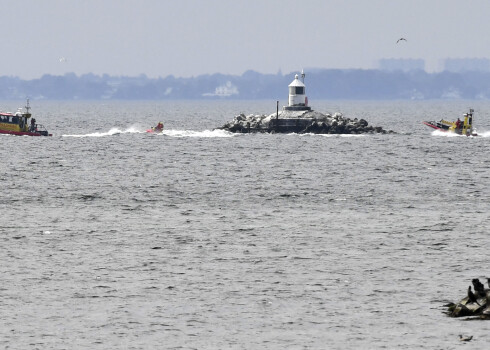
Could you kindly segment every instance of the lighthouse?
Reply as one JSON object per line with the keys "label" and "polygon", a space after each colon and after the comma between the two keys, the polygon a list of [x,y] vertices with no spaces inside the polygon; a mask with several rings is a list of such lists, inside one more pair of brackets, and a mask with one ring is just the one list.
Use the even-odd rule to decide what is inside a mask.
{"label": "lighthouse", "polygon": [[312,110],[308,105],[308,101],[305,92],[305,88],[304,79],[305,75],[303,70],[301,74],[302,82],[299,78],[298,74],[295,75],[295,79],[293,81],[289,86],[289,105],[284,107],[284,110],[307,111]]}

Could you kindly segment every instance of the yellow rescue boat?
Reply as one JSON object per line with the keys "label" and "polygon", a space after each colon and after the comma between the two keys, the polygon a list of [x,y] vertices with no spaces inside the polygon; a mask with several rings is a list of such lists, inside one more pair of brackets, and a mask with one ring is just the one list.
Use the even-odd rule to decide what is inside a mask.
{"label": "yellow rescue boat", "polygon": [[472,136],[479,136],[473,128],[473,116],[474,110],[470,108],[469,113],[465,113],[462,120],[458,119],[454,122],[448,121],[443,119],[439,121],[424,121],[423,124],[440,131],[453,133],[461,135]]}
{"label": "yellow rescue boat", "polygon": [[0,134],[8,134],[22,136],[52,136],[52,134],[49,134],[43,125],[37,124],[35,119],[32,116],[30,112],[29,99],[28,99],[25,107],[26,111],[25,114],[20,107],[16,113],[5,112],[0,112]]}

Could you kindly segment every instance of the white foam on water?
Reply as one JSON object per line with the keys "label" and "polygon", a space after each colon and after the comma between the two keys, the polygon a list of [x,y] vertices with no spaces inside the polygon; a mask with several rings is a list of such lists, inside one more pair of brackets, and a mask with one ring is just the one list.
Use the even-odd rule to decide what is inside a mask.
{"label": "white foam on water", "polygon": [[[278,133],[281,135],[291,136],[308,137],[314,136],[325,137],[340,137],[344,138],[361,137],[366,137],[367,134],[326,134],[304,133],[297,133],[291,132],[293,133]],[[227,134],[224,136],[217,136],[220,137],[231,137],[234,135],[238,135],[230,132],[224,131]],[[245,133],[241,135],[247,135],[247,133]]]}
{"label": "white foam on water", "polygon": [[[188,130],[175,130],[171,129],[169,130],[165,130],[161,133],[148,133],[149,135],[156,136],[184,137],[207,138],[212,138],[214,137],[219,138],[232,137],[236,134],[223,130],[206,130],[202,131]],[[143,129],[133,126],[123,130],[116,127],[112,128],[106,132],[99,132],[84,134],[66,134],[61,136],[66,137],[75,137],[79,138],[88,137],[102,137],[116,135],[121,134],[125,134],[146,133],[146,130],[141,130]]]}
{"label": "white foam on water", "polygon": [[364,137],[367,135],[365,134],[320,134],[309,133],[305,134],[301,134],[304,135],[312,136],[329,137],[341,137],[345,138],[358,137]]}
{"label": "white foam on water", "polygon": [[160,134],[154,134],[160,136],[165,135],[163,136],[178,137],[184,137],[205,138],[223,138],[232,137],[236,134],[223,130],[218,130],[220,129],[212,130],[197,131],[191,130],[176,130],[170,129],[172,130],[165,130]]}
{"label": "white foam on water", "polygon": [[[432,133],[432,136],[445,137],[450,137],[448,138],[455,137],[468,137],[464,135],[462,135],[456,134],[452,132],[446,132],[438,130],[434,130]],[[485,138],[490,137],[490,131],[486,131],[480,132],[476,131],[477,137],[481,137]],[[473,136],[469,136],[470,137],[475,137]]]}
{"label": "white foam on water", "polygon": [[452,132],[446,132],[438,130],[434,130],[432,133],[432,136],[447,137],[461,137],[463,136]]}
{"label": "white foam on water", "polygon": [[62,137],[99,137],[110,136],[120,134],[142,133],[145,132],[134,126],[132,126],[124,130],[122,130],[116,127],[111,128],[109,131],[105,132],[98,132],[86,134],[78,134],[80,135],[75,134],[71,135],[62,135]]}

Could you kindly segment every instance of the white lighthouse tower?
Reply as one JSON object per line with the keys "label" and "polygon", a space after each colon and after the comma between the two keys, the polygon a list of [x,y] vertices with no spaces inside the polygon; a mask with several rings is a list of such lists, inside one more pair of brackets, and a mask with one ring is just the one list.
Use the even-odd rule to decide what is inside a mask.
{"label": "white lighthouse tower", "polygon": [[305,75],[303,71],[301,72],[302,81],[300,80],[298,75],[296,73],[294,81],[289,85],[289,105],[284,107],[284,110],[312,110],[308,105],[308,101],[305,92],[305,88],[304,79]]}

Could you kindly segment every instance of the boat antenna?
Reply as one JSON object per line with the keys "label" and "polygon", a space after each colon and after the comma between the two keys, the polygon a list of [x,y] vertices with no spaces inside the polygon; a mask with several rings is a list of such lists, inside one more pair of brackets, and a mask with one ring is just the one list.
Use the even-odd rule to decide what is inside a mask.
{"label": "boat antenna", "polygon": [[30,108],[29,102],[29,98],[27,98],[26,104],[25,109],[26,107],[26,114],[29,114],[29,111],[31,107]]}
{"label": "boat antenna", "polygon": [[305,75],[304,71],[302,68],[301,75],[302,81],[304,84]]}

